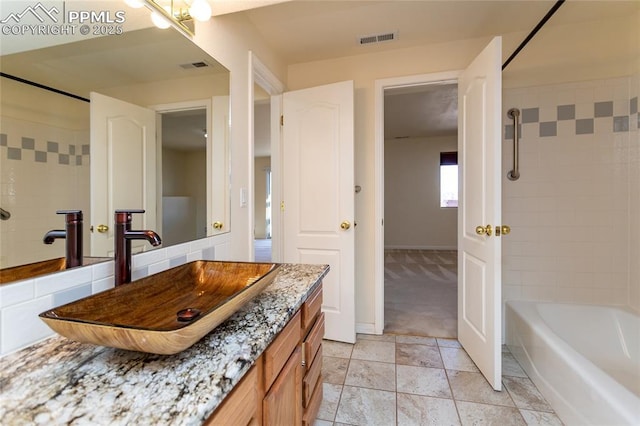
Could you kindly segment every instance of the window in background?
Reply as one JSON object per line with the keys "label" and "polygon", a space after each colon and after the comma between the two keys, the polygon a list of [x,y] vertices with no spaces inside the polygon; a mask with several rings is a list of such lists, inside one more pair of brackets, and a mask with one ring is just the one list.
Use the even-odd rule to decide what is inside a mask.
{"label": "window in background", "polygon": [[457,152],[442,152],[440,155],[440,207],[449,208],[458,207],[458,175]]}

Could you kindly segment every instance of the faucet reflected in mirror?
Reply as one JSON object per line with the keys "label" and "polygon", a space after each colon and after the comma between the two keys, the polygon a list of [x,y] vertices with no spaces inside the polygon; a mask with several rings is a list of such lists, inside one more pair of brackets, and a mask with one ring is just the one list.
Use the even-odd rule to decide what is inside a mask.
{"label": "faucet reflected in mirror", "polygon": [[43,239],[44,244],[53,244],[56,239],[65,239],[65,249],[66,269],[72,268],[83,264],[83,214],[81,210],[57,210],[57,214],[65,215],[65,230],[52,230],[47,232]]}
{"label": "faucet reflected in mirror", "polygon": [[161,238],[157,233],[151,230],[131,230],[132,220],[132,214],[137,213],[143,214],[145,210],[140,209],[136,210],[115,210],[115,237],[114,246],[115,268],[115,286],[117,286],[131,282],[132,259],[131,240],[147,240],[153,247],[161,245]]}

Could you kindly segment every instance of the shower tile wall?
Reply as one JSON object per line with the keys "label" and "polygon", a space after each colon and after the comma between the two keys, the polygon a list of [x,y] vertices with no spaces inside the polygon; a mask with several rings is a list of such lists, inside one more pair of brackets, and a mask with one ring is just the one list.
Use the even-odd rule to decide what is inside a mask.
{"label": "shower tile wall", "polygon": [[89,131],[76,131],[0,116],[0,206],[11,213],[11,219],[0,221],[0,267],[7,267],[49,258],[64,256],[64,243],[42,244],[42,237],[48,230],[64,228],[64,217],[55,214],[59,209],[82,209],[85,213],[85,223],[89,215]]}
{"label": "shower tile wall", "polygon": [[[626,305],[640,309],[640,276],[638,262],[640,258],[640,181],[638,121],[638,76],[634,77],[505,90],[503,97],[504,118],[503,153],[503,223],[511,225],[513,232],[503,239],[503,298]],[[514,107],[521,109],[520,171],[522,177],[513,183],[505,177],[512,167],[513,127],[507,118],[507,110]]]}

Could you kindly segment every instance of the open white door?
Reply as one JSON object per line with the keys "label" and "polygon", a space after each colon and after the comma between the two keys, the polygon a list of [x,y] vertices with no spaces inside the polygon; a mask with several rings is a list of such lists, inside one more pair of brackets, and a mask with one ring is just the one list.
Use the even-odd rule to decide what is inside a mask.
{"label": "open white door", "polygon": [[207,190],[207,236],[215,235],[230,231],[230,216],[229,187],[230,183],[229,168],[229,96],[213,96],[212,101],[212,112],[207,118],[211,136],[207,138],[207,163],[207,179],[209,187],[219,188],[215,191]]}
{"label": "open white door", "polygon": [[496,37],[490,43],[462,74],[459,80],[459,133],[458,150],[461,190],[459,196],[458,229],[458,339],[485,377],[495,390],[501,390],[501,242],[498,229],[501,224],[501,139],[500,135],[501,119],[501,37]]}
{"label": "open white door", "polygon": [[[155,111],[92,92],[90,96],[90,138],[91,160],[90,170],[91,182],[91,251],[91,256],[113,256],[114,244],[114,210],[119,209],[143,209],[147,212],[143,215],[133,215],[133,228],[156,230],[156,138]],[[147,243],[143,241],[132,241],[132,251],[142,251]]]}
{"label": "open white door", "polygon": [[354,124],[354,91],[353,80],[313,88],[283,93],[283,191],[284,209],[283,216],[284,262],[330,265],[331,270],[323,282],[323,311],[325,315],[325,339],[355,343],[354,254]]}

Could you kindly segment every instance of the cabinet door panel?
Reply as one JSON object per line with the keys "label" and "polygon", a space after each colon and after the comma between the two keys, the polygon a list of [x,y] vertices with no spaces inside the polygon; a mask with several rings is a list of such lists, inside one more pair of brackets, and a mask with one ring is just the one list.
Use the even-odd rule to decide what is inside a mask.
{"label": "cabinet door panel", "polygon": [[298,425],[302,423],[302,399],[301,395],[302,375],[302,363],[301,349],[298,347],[293,353],[283,368],[267,394],[263,401],[263,421],[265,426]]}
{"label": "cabinet door panel", "polygon": [[262,392],[259,386],[259,379],[261,372],[259,366],[253,366],[241,381],[227,397],[211,416],[204,422],[205,426],[222,425],[258,425],[261,423],[260,418],[260,401],[262,398]]}

